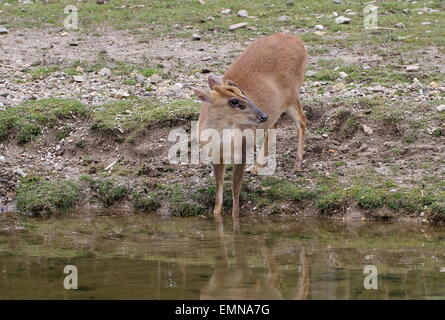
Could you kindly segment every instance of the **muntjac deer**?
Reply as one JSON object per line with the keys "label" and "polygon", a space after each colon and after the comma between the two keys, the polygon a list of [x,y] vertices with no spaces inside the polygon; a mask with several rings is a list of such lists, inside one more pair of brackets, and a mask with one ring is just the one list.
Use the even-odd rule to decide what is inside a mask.
{"label": "muntjac deer", "polygon": [[[208,82],[210,90],[195,90],[195,94],[203,102],[199,119],[198,138],[205,129],[213,129],[221,132],[225,129],[267,129],[272,128],[283,113],[288,115],[295,121],[298,131],[298,147],[294,171],[302,170],[302,163],[304,151],[304,142],[306,127],[306,118],[300,102],[299,93],[303,80],[307,57],[307,52],[302,41],[292,35],[278,33],[258,39],[248,46],[230,67],[221,79],[213,75],[209,75]],[[214,211],[214,216],[220,216],[222,212],[225,163],[221,162],[213,163],[216,182],[216,197]],[[233,171],[233,183],[232,187],[233,201],[232,215],[237,217],[239,213],[239,203],[240,187],[246,162],[243,154],[243,160],[241,164],[234,164]],[[267,147],[267,133],[263,147]],[[244,147],[242,153],[246,152]]]}

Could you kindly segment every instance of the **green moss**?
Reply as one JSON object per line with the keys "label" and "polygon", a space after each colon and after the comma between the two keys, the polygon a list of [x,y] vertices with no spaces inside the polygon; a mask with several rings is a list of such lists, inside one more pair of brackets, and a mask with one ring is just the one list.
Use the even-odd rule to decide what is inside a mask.
{"label": "green moss", "polygon": [[375,209],[383,207],[385,203],[385,192],[379,189],[367,186],[356,186],[352,188],[352,193],[359,206],[365,209]]}
{"label": "green moss", "polygon": [[81,180],[87,183],[93,191],[95,191],[100,201],[106,206],[110,206],[114,204],[119,201],[121,201],[125,199],[129,192],[128,188],[124,186],[116,186],[113,182],[109,180],[95,179],[89,176],[82,176]]}
{"label": "green moss", "polygon": [[72,208],[75,204],[79,193],[79,188],[75,182],[70,180],[60,180],[52,182],[45,182],[38,178],[27,178],[21,180],[17,190],[17,207],[19,211],[35,215],[50,214]]}
{"label": "green moss", "polygon": [[82,103],[67,99],[60,99],[51,98],[34,101],[30,101],[15,107],[11,107],[0,113],[0,141],[14,135],[18,143],[25,143],[30,141],[41,133],[44,127],[53,127],[63,120],[79,116],[88,116],[88,110]]}
{"label": "green moss", "polygon": [[32,76],[33,79],[45,78],[44,77],[48,76],[52,73],[57,71],[60,69],[56,66],[45,66],[43,67],[39,67],[32,70],[28,73]]}
{"label": "green moss", "polygon": [[152,193],[145,195],[140,194],[136,193],[137,194],[133,194],[133,205],[136,210],[147,212],[155,212],[160,206],[160,202],[157,195],[158,194]]}
{"label": "green moss", "polygon": [[335,192],[324,195],[319,198],[317,202],[317,207],[320,211],[321,213],[326,214],[330,214],[334,212],[340,211],[344,211],[346,207],[346,197],[344,193],[345,192],[338,191],[340,192]]}

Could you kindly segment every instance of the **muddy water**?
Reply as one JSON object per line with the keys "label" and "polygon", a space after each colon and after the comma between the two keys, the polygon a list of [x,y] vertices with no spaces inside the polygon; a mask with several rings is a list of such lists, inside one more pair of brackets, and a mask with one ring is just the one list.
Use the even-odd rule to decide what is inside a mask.
{"label": "muddy water", "polygon": [[[162,219],[154,216],[124,213],[90,212],[55,219],[45,220],[26,218],[0,218],[0,299],[278,299],[445,299],[445,237],[443,228],[385,222],[370,222],[346,223],[334,221],[288,218],[245,218],[234,224],[230,218],[218,223],[210,219],[198,218]],[[66,276],[63,272],[65,265],[74,265],[78,272],[78,290],[65,290],[63,283]],[[376,278],[364,272],[365,266],[378,273]]]}

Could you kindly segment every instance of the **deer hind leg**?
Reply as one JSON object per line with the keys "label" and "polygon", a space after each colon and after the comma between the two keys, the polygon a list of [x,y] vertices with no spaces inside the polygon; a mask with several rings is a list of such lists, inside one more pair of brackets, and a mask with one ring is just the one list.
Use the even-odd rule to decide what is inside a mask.
{"label": "deer hind leg", "polygon": [[[266,159],[268,158],[269,154],[269,139],[268,130],[269,129],[265,130],[264,139],[261,147],[260,152],[257,153],[257,157],[255,159],[255,163],[252,168],[251,170],[251,174],[256,175],[260,174],[259,173],[260,168],[264,167],[267,164]],[[272,126],[273,130],[277,128],[277,123],[276,123]]]}
{"label": "deer hind leg", "polygon": [[217,218],[221,217],[223,204],[223,197],[224,179],[225,165],[223,164],[215,164],[214,167],[214,174],[216,182],[215,203],[214,210],[214,214]]}
{"label": "deer hind leg", "polygon": [[296,159],[293,171],[302,171],[302,166],[304,151],[304,144],[305,134],[307,126],[307,120],[305,115],[299,98],[297,98],[291,103],[289,105],[285,112],[290,116],[297,126],[298,134],[298,146]]}

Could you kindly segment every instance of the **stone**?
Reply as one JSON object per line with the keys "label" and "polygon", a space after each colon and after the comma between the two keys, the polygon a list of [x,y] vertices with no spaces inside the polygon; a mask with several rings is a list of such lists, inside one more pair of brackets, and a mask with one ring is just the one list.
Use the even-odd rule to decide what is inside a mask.
{"label": "stone", "polygon": [[439,86],[440,85],[436,82],[432,81],[428,86],[431,88],[438,88]]}
{"label": "stone", "polygon": [[370,127],[364,124],[362,124],[362,128],[365,133],[365,134],[370,135],[374,134],[373,133],[373,129]]}
{"label": "stone", "polygon": [[225,9],[221,11],[222,14],[226,14],[227,15],[232,13],[231,9]]}
{"label": "stone", "polygon": [[74,82],[76,82],[80,83],[85,81],[85,79],[84,75],[74,75],[73,78]]}
{"label": "stone", "polygon": [[99,72],[98,70],[98,75],[100,76],[107,77],[111,76],[111,70],[108,68],[105,68],[101,69]]}
{"label": "stone", "polygon": [[333,3],[338,4],[342,4],[342,0],[333,0]]}
{"label": "stone", "polygon": [[140,74],[136,74],[135,76],[135,80],[139,83],[143,83],[145,81],[145,77],[144,76]]}
{"label": "stone", "polygon": [[201,36],[199,34],[193,33],[192,35],[192,39],[196,41],[197,41],[201,40]]}
{"label": "stone", "polygon": [[394,25],[396,26],[395,27],[403,29],[405,29],[405,25],[402,23],[398,23]]}
{"label": "stone", "polygon": [[346,85],[343,83],[338,83],[334,85],[333,84],[332,88],[334,91],[338,91],[342,90],[346,88]]}
{"label": "stone", "polygon": [[351,21],[351,19],[343,16],[340,16],[336,18],[335,21],[336,24],[349,24]]}
{"label": "stone", "polygon": [[235,30],[246,26],[249,24],[246,22],[240,22],[242,23],[238,23],[230,26],[229,29],[230,30]]}
{"label": "stone", "polygon": [[156,84],[162,81],[162,79],[159,75],[155,74],[156,75],[152,75],[148,80],[151,84]]}
{"label": "stone", "polygon": [[414,72],[419,70],[419,66],[417,65],[407,65],[405,68],[406,71],[410,72]]}
{"label": "stone", "polygon": [[245,10],[239,10],[237,14],[238,14],[239,17],[244,17],[244,18],[248,17],[248,12]]}
{"label": "stone", "polygon": [[440,105],[436,107],[437,111],[440,112],[445,112],[445,105]]}
{"label": "stone", "polygon": [[311,77],[315,75],[317,73],[315,71],[309,70],[308,71],[307,70],[305,74],[307,77]]}
{"label": "stone", "polygon": [[8,34],[9,32],[9,30],[4,27],[1,27],[0,25],[0,34]]}
{"label": "stone", "polygon": [[288,20],[288,16],[282,15],[284,16],[280,16],[276,19],[279,21],[287,21]]}
{"label": "stone", "polygon": [[26,177],[26,173],[21,169],[20,168],[16,169],[14,173],[19,176],[22,177]]}
{"label": "stone", "polygon": [[339,77],[342,79],[344,79],[348,77],[347,73],[343,72],[339,72]]}
{"label": "stone", "polygon": [[322,25],[315,25],[314,29],[317,30],[324,30],[324,26]]}

